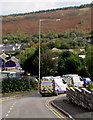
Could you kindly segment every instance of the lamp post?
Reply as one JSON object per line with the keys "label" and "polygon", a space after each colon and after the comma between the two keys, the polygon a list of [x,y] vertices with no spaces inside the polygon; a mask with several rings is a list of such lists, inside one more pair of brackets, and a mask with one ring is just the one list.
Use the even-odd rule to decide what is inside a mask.
{"label": "lamp post", "polygon": [[60,19],[40,19],[39,21],[39,83],[40,81],[41,74],[40,73],[41,73],[40,68],[41,55],[40,54],[41,54],[40,50],[41,38],[41,22],[44,21],[60,21]]}

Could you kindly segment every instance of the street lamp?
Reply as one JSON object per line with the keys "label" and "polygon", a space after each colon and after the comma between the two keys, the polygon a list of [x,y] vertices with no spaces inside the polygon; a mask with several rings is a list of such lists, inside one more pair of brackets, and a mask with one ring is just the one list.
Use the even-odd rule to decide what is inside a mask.
{"label": "street lamp", "polygon": [[39,22],[39,83],[40,81],[40,76],[41,78],[40,73],[41,73],[40,70],[40,63],[41,57],[40,52],[41,54],[40,50],[41,38],[41,22],[44,21],[60,21],[60,19],[40,19]]}

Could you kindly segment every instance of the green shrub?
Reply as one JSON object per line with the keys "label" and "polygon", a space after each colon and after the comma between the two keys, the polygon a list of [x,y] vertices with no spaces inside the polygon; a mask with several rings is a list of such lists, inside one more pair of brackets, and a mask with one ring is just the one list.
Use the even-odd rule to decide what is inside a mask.
{"label": "green shrub", "polygon": [[87,90],[88,89],[89,90],[93,89],[93,84],[92,83],[88,84]]}
{"label": "green shrub", "polygon": [[17,78],[7,78],[3,79],[2,84],[2,93],[7,93],[21,91],[27,91],[36,90],[37,88],[37,82],[30,79],[31,78],[25,77],[20,78],[16,77]]}
{"label": "green shrub", "polygon": [[72,84],[67,86],[72,87],[74,88],[75,86]]}

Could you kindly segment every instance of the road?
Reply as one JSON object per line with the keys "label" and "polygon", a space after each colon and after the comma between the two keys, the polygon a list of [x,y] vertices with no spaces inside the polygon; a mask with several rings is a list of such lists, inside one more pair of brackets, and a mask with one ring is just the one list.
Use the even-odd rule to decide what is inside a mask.
{"label": "road", "polygon": [[[52,118],[55,118],[55,120],[57,119],[58,120],[58,118],[60,118],[64,119],[64,116],[61,114],[51,106],[50,106],[49,102],[54,99],[58,97],[56,96],[52,96],[42,97],[41,96],[37,91],[29,94],[23,95],[22,95],[14,97],[12,96],[13,97],[8,97],[8,99],[6,99],[6,97],[3,99],[2,104],[2,118],[6,118],[4,119],[9,118],[46,118],[50,120],[51,117],[51,119],[52,120]],[[59,97],[61,97],[65,95],[63,94],[61,95],[57,96]]]}

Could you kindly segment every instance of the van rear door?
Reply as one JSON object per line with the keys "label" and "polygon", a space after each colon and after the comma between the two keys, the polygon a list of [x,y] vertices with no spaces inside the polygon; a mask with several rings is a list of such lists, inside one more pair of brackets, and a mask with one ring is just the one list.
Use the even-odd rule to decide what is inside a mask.
{"label": "van rear door", "polygon": [[80,87],[84,86],[83,85],[83,83],[84,82],[80,81],[80,77],[78,76],[74,76],[73,78],[73,82],[75,86]]}
{"label": "van rear door", "polygon": [[41,81],[41,85],[40,90],[41,88],[40,93],[46,93],[44,94],[53,93],[53,84],[52,80],[43,80]]}

